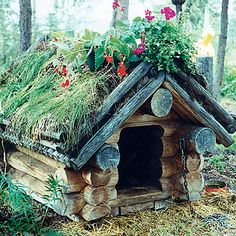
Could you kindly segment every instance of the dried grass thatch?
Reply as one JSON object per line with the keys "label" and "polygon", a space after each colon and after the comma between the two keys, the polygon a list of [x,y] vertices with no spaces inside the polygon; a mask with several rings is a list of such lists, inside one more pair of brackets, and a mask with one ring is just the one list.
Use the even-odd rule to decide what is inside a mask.
{"label": "dried grass thatch", "polygon": [[200,200],[192,203],[194,210],[204,219],[200,219],[195,215],[191,215],[188,203],[179,205],[173,203],[166,209],[159,211],[147,211],[128,216],[108,218],[93,224],[84,222],[82,221],[77,223],[73,222],[66,223],[62,223],[56,226],[56,228],[62,231],[64,235],[71,236],[79,235],[88,236],[160,236],[187,235],[191,236],[208,235],[216,236],[221,235],[226,235],[231,236],[236,235],[236,194],[228,193],[217,193],[210,195],[206,195]]}

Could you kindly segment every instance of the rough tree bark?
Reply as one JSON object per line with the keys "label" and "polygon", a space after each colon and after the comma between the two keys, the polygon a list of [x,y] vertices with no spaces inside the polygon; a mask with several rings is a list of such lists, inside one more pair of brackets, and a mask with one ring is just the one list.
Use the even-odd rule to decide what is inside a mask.
{"label": "rough tree bark", "polygon": [[219,93],[220,87],[222,83],[224,68],[224,64],[226,49],[227,43],[228,23],[228,10],[229,0],[222,0],[221,17],[221,29],[219,39],[217,54],[217,58],[215,74],[213,84],[214,91],[214,96],[217,98],[219,98]]}
{"label": "rough tree bark", "polygon": [[21,54],[27,50],[30,46],[31,45],[32,29],[32,13],[31,0],[19,0],[20,10],[19,26],[20,28],[20,54]]}
{"label": "rough tree bark", "polygon": [[111,26],[115,28],[116,26],[117,21],[124,21],[128,20],[129,4],[129,0],[114,0],[114,2],[117,2],[119,4],[120,8],[118,6],[115,10],[114,8],[113,12]]}

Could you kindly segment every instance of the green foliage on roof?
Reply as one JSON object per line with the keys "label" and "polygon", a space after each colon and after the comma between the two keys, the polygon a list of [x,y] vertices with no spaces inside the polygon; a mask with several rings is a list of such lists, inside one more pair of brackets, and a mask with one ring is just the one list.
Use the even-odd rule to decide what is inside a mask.
{"label": "green foliage on roof", "polygon": [[142,60],[152,62],[158,70],[165,70],[169,72],[174,72],[180,68],[188,73],[195,73],[195,68],[192,60],[195,55],[195,50],[189,36],[185,34],[181,24],[172,19],[175,15],[173,10],[166,8],[161,15],[155,18],[150,11],[146,12],[146,18],[137,17],[130,25],[120,22],[118,29],[112,29],[103,35],[86,30],[83,34],[74,40],[60,33],[52,33],[51,40],[46,42],[42,41],[33,47],[23,56],[17,59],[14,64],[0,75],[0,122],[10,120],[14,133],[19,139],[23,136],[36,140],[40,139],[42,131],[48,133],[62,131],[67,134],[66,146],[68,147],[76,142],[81,133],[89,134],[91,130],[90,124],[102,102],[117,85],[124,80],[127,76]]}

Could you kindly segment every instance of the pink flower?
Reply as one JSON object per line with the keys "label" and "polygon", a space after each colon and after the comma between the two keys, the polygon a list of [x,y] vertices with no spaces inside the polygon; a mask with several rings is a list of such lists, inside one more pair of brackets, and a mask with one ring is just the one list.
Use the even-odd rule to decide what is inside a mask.
{"label": "pink flower", "polygon": [[156,16],[145,16],[145,17],[148,21],[152,21],[155,17]]}
{"label": "pink flower", "polygon": [[164,7],[166,8],[160,10],[161,14],[164,14],[167,21],[176,16],[176,14],[174,10],[169,7]]}
{"label": "pink flower", "polygon": [[118,1],[114,1],[112,4],[112,8],[115,9],[121,6],[119,5]]}
{"label": "pink flower", "polygon": [[121,7],[121,11],[125,11],[126,8],[125,7]]}
{"label": "pink flower", "polygon": [[145,18],[149,21],[151,21],[156,17],[151,15],[152,13],[153,12],[148,9],[146,11],[145,9]]}
{"label": "pink flower", "polygon": [[145,48],[145,44],[143,43],[140,44],[141,47],[137,48],[133,50],[133,54],[138,55],[144,52]]}

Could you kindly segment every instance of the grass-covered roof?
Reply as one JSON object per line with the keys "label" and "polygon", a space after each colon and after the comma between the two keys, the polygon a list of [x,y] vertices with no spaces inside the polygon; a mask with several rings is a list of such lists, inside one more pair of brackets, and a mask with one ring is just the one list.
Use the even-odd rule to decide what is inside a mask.
{"label": "grass-covered roof", "polygon": [[181,64],[181,69],[189,73],[194,73],[194,64],[192,60],[195,54],[195,50],[189,37],[184,32],[182,25],[170,17],[163,19],[162,15],[155,18],[150,11],[145,16],[153,16],[144,18],[138,17],[134,20],[131,26],[120,22],[119,29],[113,29],[103,35],[87,31],[81,36],[73,40],[58,33],[51,34],[51,40],[38,43],[15,61],[0,77],[0,123],[10,122],[8,129],[14,130],[14,134],[20,139],[23,135],[37,141],[43,133],[62,132],[66,133],[67,137],[65,145],[69,147],[75,143],[81,133],[85,134],[90,132],[90,121],[96,118],[96,112],[104,100],[117,85],[125,79],[132,69],[142,61],[153,62],[157,69],[175,72]]}

